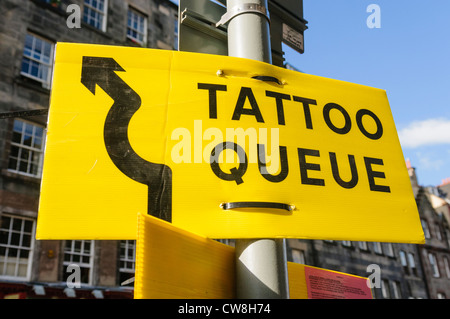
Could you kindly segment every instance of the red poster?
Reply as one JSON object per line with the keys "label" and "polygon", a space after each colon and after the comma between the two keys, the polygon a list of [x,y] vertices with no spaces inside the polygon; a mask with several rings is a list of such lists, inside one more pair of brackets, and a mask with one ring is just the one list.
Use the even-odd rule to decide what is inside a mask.
{"label": "red poster", "polygon": [[305,266],[305,276],[308,294],[308,299],[372,299],[371,289],[368,287],[366,278],[349,275],[342,273],[316,268]]}

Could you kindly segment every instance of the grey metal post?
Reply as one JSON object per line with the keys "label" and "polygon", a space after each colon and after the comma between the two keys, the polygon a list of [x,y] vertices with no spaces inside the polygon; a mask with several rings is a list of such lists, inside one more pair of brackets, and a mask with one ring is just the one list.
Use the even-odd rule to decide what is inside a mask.
{"label": "grey metal post", "polygon": [[[289,298],[285,241],[284,239],[238,239],[236,243],[236,265],[237,287],[237,298],[244,299],[280,299]],[[271,52],[269,20],[262,14],[253,12],[244,12],[233,17],[228,23],[228,56],[239,57],[253,59],[268,63],[272,62]],[[255,8],[268,8],[267,0],[227,0],[227,13],[233,14],[250,7],[249,4],[255,4]]]}

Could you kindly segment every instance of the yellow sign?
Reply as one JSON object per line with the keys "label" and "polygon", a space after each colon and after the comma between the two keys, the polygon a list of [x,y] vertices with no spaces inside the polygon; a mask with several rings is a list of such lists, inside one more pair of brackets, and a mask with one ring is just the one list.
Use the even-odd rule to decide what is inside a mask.
{"label": "yellow sign", "polygon": [[137,213],[147,213],[173,223],[177,227],[212,238],[289,238],[381,241],[422,243],[424,239],[406,167],[385,91],[368,87],[295,72],[252,60],[203,54],[136,48],[57,43],[37,232],[38,239],[136,239]]}

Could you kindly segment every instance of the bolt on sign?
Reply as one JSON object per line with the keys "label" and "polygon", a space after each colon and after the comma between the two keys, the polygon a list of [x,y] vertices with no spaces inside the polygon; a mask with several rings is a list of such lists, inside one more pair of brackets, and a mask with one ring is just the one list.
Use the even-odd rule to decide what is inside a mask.
{"label": "bolt on sign", "polygon": [[38,220],[37,239],[136,239],[137,213],[146,213],[170,222],[175,226],[210,238],[294,238],[381,241],[422,243],[424,238],[406,167],[385,91],[360,85],[290,71],[264,63],[240,58],[150,49],[57,43]]}

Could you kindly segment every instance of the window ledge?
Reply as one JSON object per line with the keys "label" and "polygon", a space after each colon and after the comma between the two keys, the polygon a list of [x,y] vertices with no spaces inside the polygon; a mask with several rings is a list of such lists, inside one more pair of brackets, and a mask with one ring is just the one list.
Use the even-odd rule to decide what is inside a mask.
{"label": "window ledge", "polygon": [[[81,21],[81,28],[86,28],[97,33],[97,34],[101,35],[110,40],[114,39],[107,33],[108,32],[97,28],[89,24],[82,20]],[[108,29],[107,27],[106,29]]]}
{"label": "window ledge", "polygon": [[15,83],[24,87],[35,90],[41,93],[48,95],[50,95],[50,89],[45,88],[43,87],[41,82],[34,80],[23,75],[19,76],[15,78]]}
{"label": "window ledge", "polygon": [[58,14],[62,16],[65,16],[66,13],[65,12],[62,8],[61,4],[53,5],[49,3],[47,3],[41,0],[32,0],[32,2],[36,5],[51,11]]}
{"label": "window ledge", "polygon": [[38,185],[40,185],[41,181],[41,178],[39,177],[35,177],[28,175],[23,174],[11,171],[7,169],[2,169],[1,174],[3,175],[1,176],[7,177],[13,179],[17,179],[22,181],[27,182]]}

